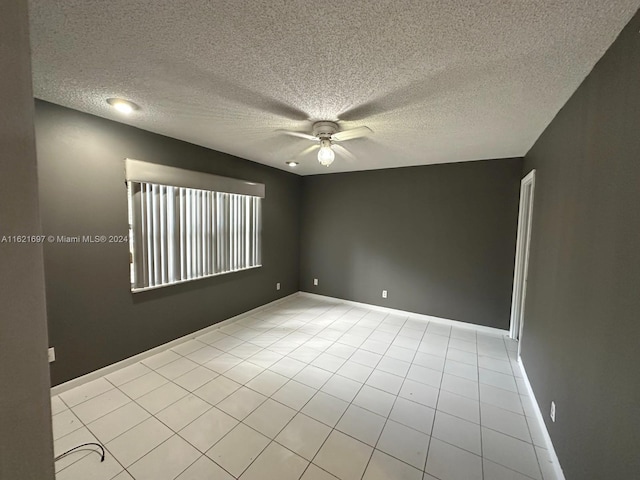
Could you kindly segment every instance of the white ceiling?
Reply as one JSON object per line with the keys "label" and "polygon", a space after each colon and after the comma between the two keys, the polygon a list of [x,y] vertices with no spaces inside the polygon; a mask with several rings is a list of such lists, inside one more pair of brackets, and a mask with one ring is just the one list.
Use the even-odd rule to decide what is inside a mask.
{"label": "white ceiling", "polygon": [[[375,134],[343,144],[358,158],[352,163],[339,156],[328,169],[319,165],[313,152],[301,158],[295,173],[312,174],[520,156],[524,155],[637,10],[640,0],[569,0],[555,1],[509,0],[389,1],[215,0],[32,0],[30,7],[35,96],[42,99],[289,171],[285,163],[309,145],[307,140],[284,135],[278,128],[309,132],[314,120],[335,120],[345,129],[367,124]],[[130,117],[121,117],[104,102],[107,97],[125,97],[143,107]]]}

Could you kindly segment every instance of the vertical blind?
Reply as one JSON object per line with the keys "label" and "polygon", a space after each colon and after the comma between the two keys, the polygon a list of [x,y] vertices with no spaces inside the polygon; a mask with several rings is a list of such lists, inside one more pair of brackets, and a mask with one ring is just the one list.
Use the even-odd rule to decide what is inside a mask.
{"label": "vertical blind", "polygon": [[261,262],[261,197],[257,196],[214,191],[128,180],[131,259],[131,282],[133,291],[148,289],[260,266]]}

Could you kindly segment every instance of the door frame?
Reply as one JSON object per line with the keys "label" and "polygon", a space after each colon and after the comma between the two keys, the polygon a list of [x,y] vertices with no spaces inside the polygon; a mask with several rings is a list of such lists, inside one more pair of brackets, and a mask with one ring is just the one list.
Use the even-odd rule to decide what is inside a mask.
{"label": "door frame", "polygon": [[525,176],[521,181],[516,250],[513,286],[510,325],[510,337],[519,341],[518,348],[518,356],[520,356],[520,347],[524,321],[524,315],[526,295],[529,257],[534,200],[535,180],[535,168]]}

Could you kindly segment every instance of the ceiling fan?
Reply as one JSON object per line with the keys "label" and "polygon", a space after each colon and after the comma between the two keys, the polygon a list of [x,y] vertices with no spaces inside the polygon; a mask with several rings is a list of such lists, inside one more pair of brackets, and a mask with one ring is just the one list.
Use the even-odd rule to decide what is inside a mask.
{"label": "ceiling fan", "polygon": [[355,160],[354,155],[337,142],[341,142],[366,136],[374,132],[366,126],[357,127],[349,130],[339,131],[339,127],[337,123],[329,121],[320,121],[313,124],[312,134],[301,132],[282,130],[278,130],[283,133],[317,142],[298,154],[298,156],[302,156],[319,148],[318,153],[318,160],[322,165],[327,167],[334,161],[335,157],[334,150],[349,160]]}

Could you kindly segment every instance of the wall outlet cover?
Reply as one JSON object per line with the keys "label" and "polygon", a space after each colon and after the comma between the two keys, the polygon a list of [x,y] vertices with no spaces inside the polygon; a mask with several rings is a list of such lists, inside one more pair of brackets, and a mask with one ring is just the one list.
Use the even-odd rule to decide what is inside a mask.
{"label": "wall outlet cover", "polygon": [[49,363],[51,363],[55,361],[55,351],[54,347],[50,347],[49,349],[48,347],[48,359]]}
{"label": "wall outlet cover", "polygon": [[276,283],[276,290],[280,290],[281,286],[281,285],[280,282]]}
{"label": "wall outlet cover", "polygon": [[383,290],[382,293],[382,298],[386,298],[385,299],[387,298],[387,294],[388,294],[387,290]]}
{"label": "wall outlet cover", "polygon": [[318,279],[316,278],[313,279],[313,283],[316,287],[318,284]]}
{"label": "wall outlet cover", "polygon": [[554,422],[556,421],[555,416],[556,418],[556,406],[554,401],[552,401],[551,404],[550,415],[552,422]]}

